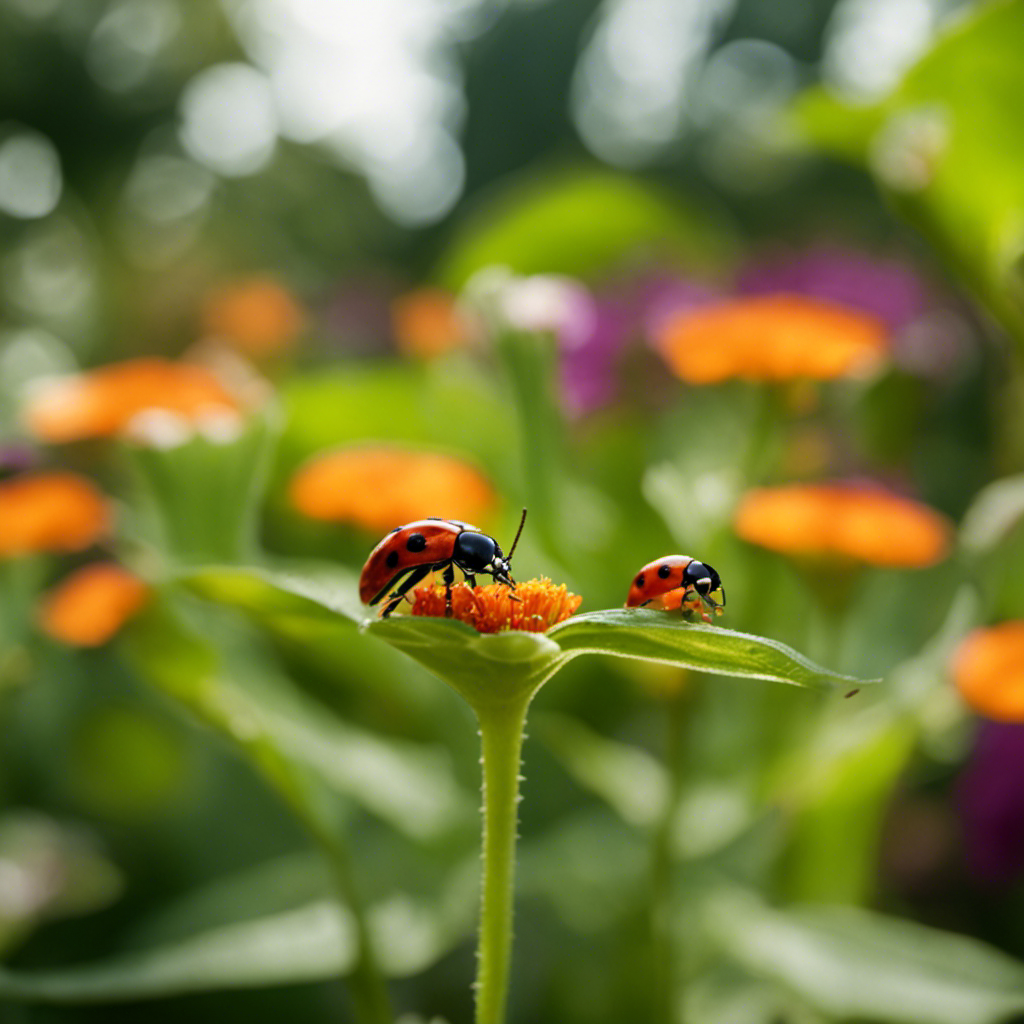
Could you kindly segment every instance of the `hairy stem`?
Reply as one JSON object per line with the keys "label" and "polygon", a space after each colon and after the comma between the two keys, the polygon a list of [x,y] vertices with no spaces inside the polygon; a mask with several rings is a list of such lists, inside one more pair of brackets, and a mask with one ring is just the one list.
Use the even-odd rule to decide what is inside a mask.
{"label": "hairy stem", "polygon": [[673,695],[666,704],[665,764],[670,784],[661,818],[657,823],[652,837],[651,860],[650,914],[652,986],[652,1019],[669,1024],[683,1024],[676,997],[678,984],[677,965],[680,953],[673,924],[674,890],[672,882],[672,846],[674,818],[682,794],[683,778],[682,758],[685,726],[684,700],[678,695]]}
{"label": "hairy stem", "polygon": [[520,758],[529,695],[521,695],[509,702],[476,708],[482,741],[483,787],[483,859],[475,1024],[504,1024],[511,961],[514,882]]}

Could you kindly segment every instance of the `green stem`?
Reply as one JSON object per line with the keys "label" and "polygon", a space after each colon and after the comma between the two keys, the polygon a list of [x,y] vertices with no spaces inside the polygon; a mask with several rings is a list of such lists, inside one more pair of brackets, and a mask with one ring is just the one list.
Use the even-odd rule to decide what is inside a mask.
{"label": "green stem", "polygon": [[510,702],[476,707],[482,743],[483,782],[483,857],[475,1024],[504,1024],[508,991],[512,943],[513,898],[520,759],[526,713],[531,694],[518,694]]}
{"label": "green stem", "polygon": [[684,699],[676,694],[667,703],[666,714],[665,763],[670,783],[664,809],[652,837],[650,922],[652,955],[652,1020],[670,1024],[682,1024],[677,996],[678,982],[676,967],[679,956],[673,920],[674,896],[672,881],[672,843],[675,814],[682,794],[683,780],[682,761],[685,727]]}
{"label": "green stem", "polygon": [[314,828],[314,836],[326,857],[343,904],[351,914],[355,926],[358,949],[357,958],[346,980],[357,1019],[365,1024],[393,1024],[394,1016],[385,982],[376,959],[364,907],[354,880],[348,848],[335,837]]}

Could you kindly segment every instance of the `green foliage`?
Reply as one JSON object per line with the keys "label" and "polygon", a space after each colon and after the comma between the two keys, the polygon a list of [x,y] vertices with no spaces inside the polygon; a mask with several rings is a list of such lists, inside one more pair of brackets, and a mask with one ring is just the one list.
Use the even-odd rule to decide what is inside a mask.
{"label": "green foliage", "polygon": [[1019,340],[1024,336],[1024,308],[1021,303],[1021,256],[1024,246],[1021,224],[1024,195],[1019,169],[1024,153],[1019,100],[1024,84],[1024,74],[1019,57],[1024,41],[1024,7],[1019,0],[998,0],[978,6],[952,25],[887,98],[873,107],[853,106],[817,88],[805,95],[797,113],[812,139],[828,151],[866,166],[892,201],[895,209],[931,241],[955,275],[969,284],[988,307]]}

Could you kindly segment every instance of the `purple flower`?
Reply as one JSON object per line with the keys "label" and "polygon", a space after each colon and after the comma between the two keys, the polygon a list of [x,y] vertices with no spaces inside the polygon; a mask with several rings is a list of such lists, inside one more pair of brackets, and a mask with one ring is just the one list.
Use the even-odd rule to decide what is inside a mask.
{"label": "purple flower", "polygon": [[957,797],[964,828],[965,848],[968,871],[973,876],[989,882],[1009,882],[1024,872],[1024,725],[982,721],[979,726],[974,749],[958,784]]}
{"label": "purple flower", "polygon": [[903,329],[930,309],[932,305],[928,291],[919,277],[907,264],[894,259],[878,258],[852,250],[822,246],[801,252],[777,254],[748,265],[739,275],[737,286],[740,294],[757,294],[787,292],[818,298],[874,315],[895,331]]}
{"label": "purple flower", "polygon": [[8,441],[0,440],[0,474],[25,471],[36,466],[39,461],[37,451],[27,443],[16,441]]}

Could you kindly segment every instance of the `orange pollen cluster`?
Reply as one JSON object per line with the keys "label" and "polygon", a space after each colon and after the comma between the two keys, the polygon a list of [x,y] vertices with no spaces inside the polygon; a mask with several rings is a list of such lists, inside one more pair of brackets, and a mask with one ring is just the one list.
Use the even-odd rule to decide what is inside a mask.
{"label": "orange pollen cluster", "polygon": [[[543,632],[575,613],[582,602],[582,597],[568,592],[565,584],[555,586],[550,579],[545,577],[518,583],[514,591],[502,584],[472,587],[465,583],[456,584],[451,588],[452,617],[468,624],[481,633],[495,633],[508,630]],[[426,583],[413,590],[412,615],[446,617],[446,599],[444,586],[434,583]]]}
{"label": "orange pollen cluster", "polygon": [[887,354],[886,327],[873,317],[843,307],[800,296],[781,294],[723,302],[673,316],[660,332],[656,344],[669,367],[681,380],[698,385],[714,384],[732,378],[774,382],[805,378],[823,380],[871,372]]}

